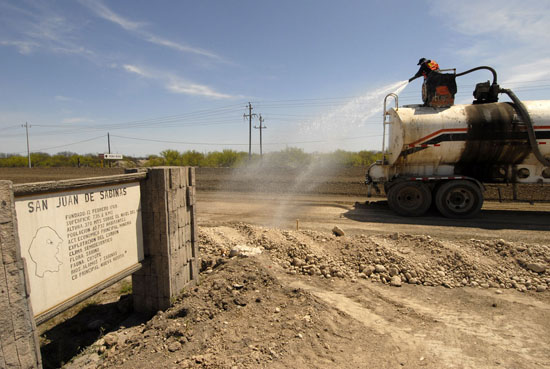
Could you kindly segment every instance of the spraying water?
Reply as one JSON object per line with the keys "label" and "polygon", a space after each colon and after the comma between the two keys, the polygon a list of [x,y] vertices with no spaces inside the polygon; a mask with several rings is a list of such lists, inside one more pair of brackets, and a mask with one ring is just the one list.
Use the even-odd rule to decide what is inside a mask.
{"label": "spraying water", "polygon": [[[408,80],[392,83],[353,99],[334,110],[316,119],[300,123],[299,130],[301,136],[322,136],[323,145],[322,149],[328,151],[336,149],[341,142],[342,138],[348,137],[365,125],[370,118],[377,114],[381,113],[383,100],[386,95],[390,93],[398,94],[407,86]],[[271,210],[272,218],[270,226],[287,226],[294,221],[297,211],[300,206],[296,198],[298,194],[312,192],[324,179],[332,176],[340,168],[321,160],[313,160],[309,165],[296,171],[292,184],[284,183],[284,198]],[[236,180],[249,184],[253,183],[259,187],[269,188],[273,183],[277,181],[276,172],[267,159],[260,164],[256,163],[236,170],[233,175]],[[381,133],[382,123],[380,118],[380,126],[371,126],[374,133]]]}
{"label": "spraying water", "polygon": [[333,150],[337,148],[342,139],[347,138],[360,128],[365,126],[368,120],[377,114],[381,113],[383,100],[386,95],[390,93],[394,93],[398,95],[408,84],[407,80],[392,83],[369,92],[351,100],[340,107],[312,121],[304,122],[300,125],[300,132],[306,136],[313,135],[317,136],[322,135],[323,145],[321,151]]}
{"label": "spraying water", "polygon": [[[390,93],[399,94],[408,84],[408,80],[393,83],[367,93],[350,101],[339,108],[321,117],[314,122],[307,125],[303,125],[302,129],[306,131],[311,130],[322,131],[325,135],[326,142],[325,147],[331,146],[340,139],[347,136],[358,128],[364,126],[367,120],[382,111],[382,102],[385,96]],[[284,199],[275,210],[273,220],[274,225],[281,225],[287,222],[289,211],[294,205],[293,197],[300,192],[311,192],[318,184],[312,179],[320,175],[329,176],[337,170],[331,163],[326,163],[319,160],[315,160],[308,166],[296,177],[294,182]]]}

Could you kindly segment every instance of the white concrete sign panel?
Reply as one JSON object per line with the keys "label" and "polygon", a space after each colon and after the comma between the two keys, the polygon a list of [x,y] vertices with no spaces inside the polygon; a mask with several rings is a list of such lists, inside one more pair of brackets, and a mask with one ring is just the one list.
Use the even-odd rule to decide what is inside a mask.
{"label": "white concrete sign panel", "polygon": [[16,198],[16,209],[21,252],[26,261],[31,291],[30,296],[34,314],[38,316],[135,266],[143,257],[143,250],[139,183],[109,185],[95,188],[37,195]]}
{"label": "white concrete sign panel", "polygon": [[116,160],[120,160],[123,159],[123,155],[121,154],[114,154],[106,153],[102,154],[102,156],[104,159]]}

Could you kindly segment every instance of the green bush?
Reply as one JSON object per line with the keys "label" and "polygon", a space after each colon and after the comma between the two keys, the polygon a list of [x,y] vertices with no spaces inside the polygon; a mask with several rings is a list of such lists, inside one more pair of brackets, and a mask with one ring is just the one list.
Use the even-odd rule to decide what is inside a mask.
{"label": "green bush", "polygon": [[28,166],[28,161],[27,157],[25,157],[17,155],[12,155],[14,156],[8,156],[4,158],[0,159],[0,167],[24,167]]}
{"label": "green bush", "polygon": [[161,166],[165,165],[165,161],[164,158],[160,157],[157,155],[150,155],[147,159],[147,161],[143,164],[147,167],[150,167]]}
{"label": "green bush", "polygon": [[[164,150],[158,155],[150,155],[144,165],[149,166],[166,166],[225,167],[237,167],[245,165],[263,165],[277,167],[296,168],[308,166],[313,162],[342,167],[367,166],[382,158],[381,152],[369,151],[352,152],[341,150],[322,154],[306,153],[303,149],[290,147],[279,151],[267,153],[261,157],[257,154],[253,154],[249,162],[247,152],[237,151],[226,149],[220,152],[216,151],[204,154],[194,150],[182,152],[171,149]],[[90,154],[80,155],[70,152],[61,152],[54,155],[43,153],[31,153],[32,167],[75,167],[79,165],[87,167],[101,167],[102,161],[97,154]],[[26,156],[5,154],[0,154],[0,167],[26,167],[28,163]],[[137,167],[137,159],[129,157],[124,158],[127,167]]]}
{"label": "green bush", "polygon": [[221,152],[211,152],[207,154],[202,163],[202,166],[211,167],[234,167],[238,166],[246,161],[248,154],[244,152],[239,152],[231,150],[226,149]]}
{"label": "green bush", "polygon": [[202,163],[204,159],[204,154],[201,153],[193,150],[194,151],[187,151],[181,154],[181,158],[182,164],[180,165],[189,166],[203,166]]}
{"label": "green bush", "polygon": [[303,149],[295,148],[287,148],[277,152],[272,152],[264,155],[266,162],[270,165],[278,167],[284,167],[297,168],[306,166],[311,163],[313,158],[312,154],[305,153]]}
{"label": "green bush", "polygon": [[[97,154],[91,154],[79,155],[75,153],[63,152],[52,156],[46,153],[31,153],[31,163],[32,167],[75,167],[79,166],[92,167],[101,167],[102,161]],[[0,167],[24,167],[28,166],[28,160],[27,156],[15,155],[3,155],[0,159]],[[128,158],[126,159],[130,160],[132,159]]]}
{"label": "green bush", "polygon": [[175,150],[165,150],[161,152],[161,156],[163,157],[164,161],[164,165],[173,166],[181,166],[182,164],[182,160],[181,156],[179,152]]}

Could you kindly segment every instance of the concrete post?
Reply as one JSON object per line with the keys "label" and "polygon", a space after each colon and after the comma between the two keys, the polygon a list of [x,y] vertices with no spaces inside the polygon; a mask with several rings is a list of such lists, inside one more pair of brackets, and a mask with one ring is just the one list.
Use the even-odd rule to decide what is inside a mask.
{"label": "concrete post", "polygon": [[161,167],[148,169],[147,179],[141,182],[141,207],[143,230],[143,239],[144,255],[143,268],[132,275],[134,310],[141,312],[151,313],[168,308],[175,297],[188,285],[196,282],[198,278],[198,247],[196,241],[195,194],[195,172],[193,167]]}
{"label": "concrete post", "polygon": [[29,297],[30,292],[27,288],[24,261],[21,257],[18,234],[12,183],[8,181],[0,181],[0,261],[1,265],[0,278],[0,368],[26,369],[31,368],[41,368],[41,358],[38,337],[36,333],[36,327]]}

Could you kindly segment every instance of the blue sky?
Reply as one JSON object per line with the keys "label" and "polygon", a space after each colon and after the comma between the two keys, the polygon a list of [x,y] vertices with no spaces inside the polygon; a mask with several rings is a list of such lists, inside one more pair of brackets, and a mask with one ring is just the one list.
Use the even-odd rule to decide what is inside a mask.
{"label": "blue sky", "polygon": [[[262,114],[266,128],[263,132],[264,152],[290,147],[313,151],[381,149],[381,97],[414,74],[419,57],[434,58],[442,68],[456,68],[459,72],[480,65],[490,65],[497,69],[501,86],[512,88],[521,99],[548,99],[550,89],[550,2],[545,0],[435,1],[286,0],[272,1],[122,1],[92,0],[12,1],[0,0],[0,152],[26,153],[24,122],[30,123],[30,151],[99,153],[107,151],[107,132],[111,135],[111,152],[133,155],[157,154],[165,149],[209,151],[228,149],[248,151],[248,123],[243,120],[247,103],[252,102],[254,113]],[[474,83],[490,79],[489,72],[478,72],[458,80],[457,102],[470,102]],[[400,104],[420,102],[420,79],[408,85],[400,94]],[[258,130],[253,130],[253,152],[259,152]]]}

